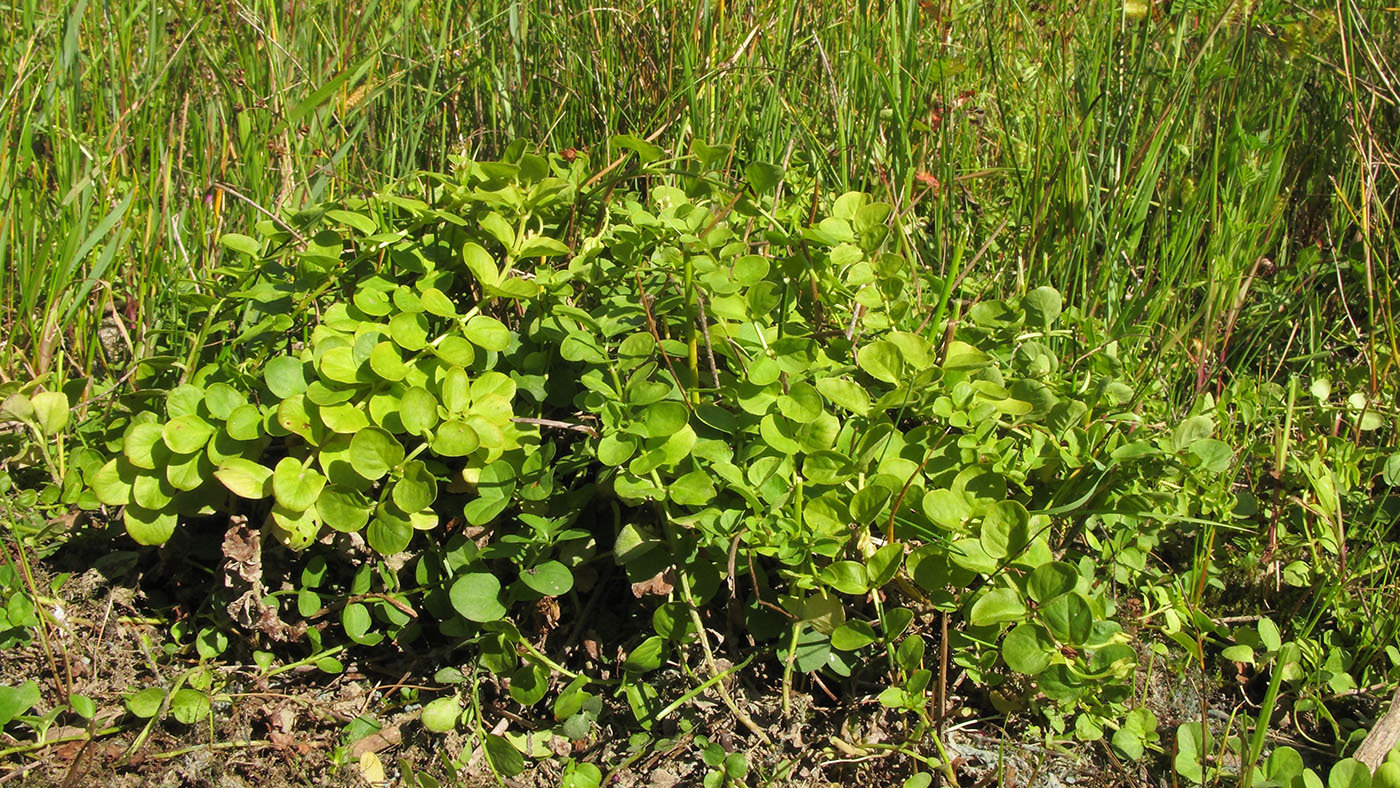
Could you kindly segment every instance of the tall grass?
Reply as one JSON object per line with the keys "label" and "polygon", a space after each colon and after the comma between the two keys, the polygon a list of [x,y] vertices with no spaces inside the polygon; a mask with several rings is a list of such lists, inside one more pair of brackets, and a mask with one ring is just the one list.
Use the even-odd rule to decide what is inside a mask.
{"label": "tall grass", "polygon": [[272,212],[341,193],[362,192],[417,169],[445,168],[449,152],[488,155],[520,136],[552,149],[586,148],[603,160],[614,132],[644,135],[680,153],[694,139],[735,144],[738,163],[754,158],[807,169],[826,189],[864,188],[897,205],[903,221],[923,228],[922,262],[943,272],[958,255],[978,260],[963,293],[987,298],[1048,282],[1063,289],[1078,309],[1105,317],[1140,372],[1168,381],[1165,393],[1186,403],[1237,373],[1283,374],[1356,356],[1380,386],[1395,359],[1394,284],[1397,101],[1387,53],[1399,50],[1394,15],[1345,3],[1318,11],[1279,2],[1179,2],[1148,7],[1115,2],[967,3],[906,0],[803,3],[786,0],[591,3],[578,0],[368,3],[360,8],[320,0],[162,3],[24,0],[0,12],[5,144],[0,152],[0,311],[9,330],[0,345],[0,369],[9,378],[90,376],[158,351],[156,338],[184,328],[175,297],[206,291],[220,262],[215,237]]}

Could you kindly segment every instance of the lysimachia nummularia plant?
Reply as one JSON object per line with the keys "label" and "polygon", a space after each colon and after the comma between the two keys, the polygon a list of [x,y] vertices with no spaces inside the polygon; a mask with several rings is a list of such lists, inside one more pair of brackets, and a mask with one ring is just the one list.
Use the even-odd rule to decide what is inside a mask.
{"label": "lysimachia nummularia plant", "polygon": [[[541,701],[557,674],[527,648],[511,618],[514,603],[561,598],[608,560],[623,569],[654,629],[623,663],[624,696],[643,722],[663,704],[643,675],[704,634],[702,614],[735,615],[791,672],[891,671],[887,704],[923,716],[932,658],[916,622],[937,611],[951,616],[952,660],[984,686],[1027,676],[1023,700],[1048,710],[1084,708],[1075,731],[1093,738],[1111,721],[1120,751],[1140,755],[1152,724],[1121,724],[1137,653],[1117,621],[1111,579],[1100,571],[1093,518],[1151,515],[1159,475],[1219,460],[1203,424],[1158,443],[1133,412],[1133,392],[1117,380],[1112,347],[1085,354],[1093,323],[1063,310],[1060,293],[1043,286],[1018,301],[963,304],[942,269],[915,253],[919,240],[886,205],[858,192],[826,197],[800,173],[754,163],[737,180],[726,175],[729,150],[701,145],[677,162],[638,139],[618,138],[637,158],[617,173],[513,145],[501,162],[458,161],[451,176],[426,176],[371,195],[261,222],[256,236],[224,235],[223,293],[200,313],[197,348],[176,381],[151,375],[86,482],[139,544],[161,544],[195,518],[239,513],[293,553],[357,544],[403,561],[356,573],[342,620],[352,640],[377,643],[376,625],[402,635],[406,606],[452,637],[472,639],[490,668],[513,673],[512,696],[527,706]],[[555,716],[582,736],[599,711],[578,677],[557,696]],[[323,572],[312,572],[301,616],[321,613]],[[374,587],[397,595],[371,618],[362,597]]]}

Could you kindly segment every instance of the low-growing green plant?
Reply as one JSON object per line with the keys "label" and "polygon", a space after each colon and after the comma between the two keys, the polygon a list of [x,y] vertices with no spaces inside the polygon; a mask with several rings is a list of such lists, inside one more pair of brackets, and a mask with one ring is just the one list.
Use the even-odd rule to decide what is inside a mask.
{"label": "low-growing green plant", "polygon": [[[511,695],[525,707],[541,701],[558,672],[541,654],[520,658],[512,607],[567,596],[604,556],[623,570],[639,595],[668,598],[651,615],[654,634],[633,644],[616,689],[644,726],[664,710],[654,684],[640,679],[672,659],[676,648],[697,644],[714,676],[714,650],[703,620],[721,599],[792,671],[840,676],[873,667],[892,673],[886,703],[910,709],[927,731],[926,641],[911,628],[917,609],[956,615],[951,659],[981,685],[997,686],[1014,673],[1034,678],[1040,699],[1026,698],[1057,721],[1068,714],[1081,738],[1126,713],[1136,655],[1090,555],[1080,551],[1084,512],[1173,521],[1199,517],[1225,504],[1164,492],[1163,481],[1188,484],[1229,464],[1229,447],[1213,439],[1209,417],[1195,415],[1159,438],[1132,412],[1133,396],[1107,347],[1075,369],[1060,359],[1082,344],[1080,317],[1063,314],[1060,295],[1048,286],[1018,301],[975,304],[961,325],[938,318],[951,304],[950,284],[899,253],[909,241],[890,231],[891,207],[849,192],[813,222],[806,197],[782,197],[783,171],[752,164],[736,190],[715,176],[727,153],[702,146],[640,196],[620,192],[579,158],[540,157],[517,145],[501,163],[460,161],[456,175],[262,223],[262,239],[225,235],[222,243],[242,256],[224,271],[229,290],[203,316],[205,346],[169,373],[152,370],[82,472],[97,501],[119,508],[127,533],[140,544],[164,544],[182,523],[221,512],[262,526],[247,533],[305,555],[296,597],[267,603],[276,615],[305,622],[333,614],[347,640],[366,645],[422,637],[426,629],[474,643],[489,670],[512,676]],[[353,565],[357,540],[382,558]],[[788,172],[788,195],[814,188]],[[628,139],[644,163],[660,151]]]}

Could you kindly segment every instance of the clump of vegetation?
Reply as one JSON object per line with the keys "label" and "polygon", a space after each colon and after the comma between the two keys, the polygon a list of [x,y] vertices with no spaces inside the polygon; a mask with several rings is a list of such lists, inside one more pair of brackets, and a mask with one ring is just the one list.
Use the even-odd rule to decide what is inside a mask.
{"label": "clump of vegetation", "polygon": [[[0,687],[1,756],[26,775],[41,755],[73,742],[122,744],[71,758],[56,783],[98,768],[139,777],[144,750],[193,770],[198,751],[320,752],[321,769],[423,786],[483,776],[589,787],[664,767],[709,785],[804,784],[818,778],[956,784],[1006,768],[1092,772],[1129,785],[1168,770],[1196,785],[1396,785],[1376,704],[1400,675],[1393,596],[1400,510],[1389,257],[1400,247],[1385,209],[1395,190],[1369,136],[1330,146],[1373,54],[1332,71],[1329,46],[1352,55],[1394,32],[1352,8],[1327,17],[1278,9],[1100,9],[1053,23],[1042,8],[1011,22],[910,4],[820,28],[811,9],[698,7],[686,27],[579,25],[510,6],[419,41],[403,10],[373,53],[325,69],[313,91],[286,82],[277,59],[325,43],[303,30],[271,57],[215,35],[188,52],[162,37],[188,20],[178,8],[127,21],[109,57],[167,55],[161,80],[194,79],[214,46],[242,55],[242,73],[218,68],[214,103],[241,94],[230,138],[180,122],[178,167],[236,142],[250,155],[220,161],[248,178],[217,177],[182,227],[170,205],[187,176],[138,184],[127,148],[78,175],[75,150],[30,141],[8,190],[12,239],[3,303],[19,327],[4,344],[5,553],[0,572],[0,661],[16,679]],[[680,56],[626,97],[535,45],[543,38],[619,40],[641,57],[669,35]],[[51,93],[65,98],[91,81],[83,32],[114,23],[77,3],[65,19],[28,12],[30,41],[53,41]],[[140,657],[114,687],[79,632],[102,640],[119,592],[117,632]],[[446,144],[469,113],[508,133],[535,133],[547,144]],[[989,55],[981,67],[941,40],[971,30]],[[344,44],[367,20],[341,16],[321,34]],[[428,90],[441,111],[404,114],[410,90]],[[1010,754],[976,754],[994,718]],[[1096,756],[1073,765],[1050,759],[1088,742]],[[803,110],[783,100],[804,79],[816,86]],[[152,113],[171,97],[154,89],[128,113]],[[273,102],[247,93],[249,77],[279,86]],[[449,43],[484,47],[499,59],[466,60]],[[520,110],[563,101],[551,125]],[[357,688],[350,703],[321,693],[327,685]],[[1358,129],[1394,127],[1379,108]],[[108,612],[80,609],[106,588]]]}

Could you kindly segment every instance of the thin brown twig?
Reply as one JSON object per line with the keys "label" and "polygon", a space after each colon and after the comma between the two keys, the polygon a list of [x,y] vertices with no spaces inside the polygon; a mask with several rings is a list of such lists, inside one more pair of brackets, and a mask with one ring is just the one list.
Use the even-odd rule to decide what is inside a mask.
{"label": "thin brown twig", "polygon": [[704,297],[702,293],[697,289],[695,293],[697,300],[698,314],[705,343],[706,352],[714,386],[716,390],[721,389],[721,383],[718,375],[717,366],[710,335]]}
{"label": "thin brown twig", "polygon": [[227,184],[216,181],[211,186],[216,189],[229,194],[241,200],[270,219],[293,236],[299,243],[305,243],[306,239],[297,230],[275,214]]}
{"label": "thin brown twig", "polygon": [[511,422],[525,424],[582,432],[596,438],[600,435],[594,427],[585,424],[568,422],[559,420],[529,417],[512,417]]}
{"label": "thin brown twig", "polygon": [[687,389],[672,362],[670,356],[665,350],[651,307],[652,298],[646,291],[642,283],[639,271],[634,271],[634,276],[640,295],[640,300],[649,329],[657,345],[657,349],[681,393],[681,400],[689,410],[693,410],[693,406],[687,393]]}

